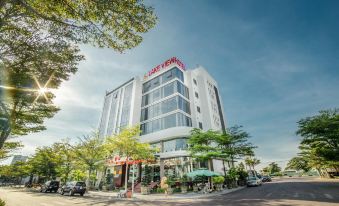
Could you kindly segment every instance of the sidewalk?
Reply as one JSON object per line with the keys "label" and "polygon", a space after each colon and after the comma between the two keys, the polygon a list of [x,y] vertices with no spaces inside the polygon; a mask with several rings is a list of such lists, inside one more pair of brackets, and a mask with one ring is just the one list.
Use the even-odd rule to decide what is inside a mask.
{"label": "sidewalk", "polygon": [[[120,200],[145,200],[149,201],[162,200],[189,199],[193,199],[210,197],[217,196],[230,193],[236,191],[246,188],[244,187],[237,187],[239,188],[228,189],[224,189],[224,190],[220,192],[216,192],[205,194],[191,192],[184,194],[178,193],[166,196],[165,194],[157,194],[143,195],[139,193],[134,193],[133,198],[123,198]],[[100,197],[106,197],[110,199],[117,198],[118,193],[114,192],[94,191],[89,191],[87,196]]]}

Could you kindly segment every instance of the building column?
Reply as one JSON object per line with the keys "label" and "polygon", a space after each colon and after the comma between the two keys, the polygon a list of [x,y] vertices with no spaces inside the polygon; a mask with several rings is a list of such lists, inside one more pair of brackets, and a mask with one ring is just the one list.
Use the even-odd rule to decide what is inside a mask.
{"label": "building column", "polygon": [[160,159],[160,178],[161,180],[163,176],[164,178],[164,160],[162,159]]}

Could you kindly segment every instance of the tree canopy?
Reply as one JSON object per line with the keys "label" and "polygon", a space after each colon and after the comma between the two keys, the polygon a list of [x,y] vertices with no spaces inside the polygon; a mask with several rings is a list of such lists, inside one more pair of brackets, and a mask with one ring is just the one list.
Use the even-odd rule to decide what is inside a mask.
{"label": "tree canopy", "polygon": [[327,176],[327,169],[332,168],[339,172],[339,109],[328,110],[320,111],[318,115],[313,116],[302,119],[298,122],[298,129],[297,134],[301,136],[301,142],[299,148],[301,151],[298,157],[303,160],[303,164],[307,164],[306,168],[316,168],[322,176],[324,172]]}
{"label": "tree canopy", "polygon": [[[58,88],[61,82],[69,79],[70,75],[75,74],[79,62],[85,58],[79,53],[78,44],[91,44],[95,46],[111,48],[119,52],[136,47],[142,40],[142,34],[148,31],[156,24],[156,17],[152,8],[144,5],[143,1],[133,0],[126,1],[114,0],[103,1],[99,0],[86,1],[82,0],[71,1],[67,0],[61,1],[49,0],[45,1],[39,0],[0,0],[0,100],[5,112],[0,107],[0,114],[1,126],[6,124],[11,126],[11,135],[23,135],[33,132],[38,132],[45,129],[43,125],[44,119],[53,117],[59,108],[52,104],[54,96],[50,88]],[[10,134],[6,128],[6,132],[0,132],[0,150]]]}
{"label": "tree canopy", "polygon": [[[148,143],[141,143],[139,140],[140,126],[136,126],[123,129],[120,133],[106,138],[106,148],[107,154],[111,156],[114,155],[119,155],[126,159],[126,174],[127,174],[128,168],[127,160],[136,160],[149,161],[154,159],[154,155],[155,151],[152,149]],[[127,190],[127,175],[125,176],[125,190]]]}
{"label": "tree canopy", "polygon": [[[233,163],[235,160],[244,156],[253,154],[253,150],[255,147],[248,140],[250,136],[248,133],[240,129],[242,126],[235,126],[227,129],[225,132],[213,131],[214,130],[202,131],[201,129],[195,128],[191,130],[191,135],[188,141],[189,145],[189,151],[192,156],[193,157],[201,161],[208,161],[211,159],[217,159],[228,162],[232,165],[228,165],[233,167]],[[226,169],[224,172],[226,173]]]}

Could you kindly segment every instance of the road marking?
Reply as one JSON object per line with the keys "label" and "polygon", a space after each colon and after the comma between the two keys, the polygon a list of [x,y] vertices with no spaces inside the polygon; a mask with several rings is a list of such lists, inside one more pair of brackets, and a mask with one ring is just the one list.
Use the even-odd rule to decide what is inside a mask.
{"label": "road marking", "polygon": [[333,199],[333,197],[329,194],[324,194],[325,197],[329,199]]}
{"label": "road marking", "polygon": [[265,196],[268,197],[269,197],[273,194],[271,193],[269,193]]}

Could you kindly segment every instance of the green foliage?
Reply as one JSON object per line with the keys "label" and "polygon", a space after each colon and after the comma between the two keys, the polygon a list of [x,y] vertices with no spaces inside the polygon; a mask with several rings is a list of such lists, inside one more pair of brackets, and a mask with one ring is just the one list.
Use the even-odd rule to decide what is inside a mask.
{"label": "green foliage", "polygon": [[3,159],[8,158],[11,154],[13,152],[23,147],[23,145],[19,142],[5,142],[3,146],[0,150],[0,160]]}
{"label": "green foliage", "polygon": [[142,186],[147,187],[151,182],[151,169],[153,168],[149,167],[151,166],[145,165],[144,172],[144,176],[142,178],[141,182]]}
{"label": "green foliage", "polygon": [[195,128],[191,130],[191,135],[188,142],[190,146],[188,150],[193,157],[201,161],[204,161],[212,159],[219,159],[227,161],[232,161],[245,155],[253,154],[253,149],[255,148],[252,144],[248,142],[249,134],[241,129],[241,126],[233,126],[235,127],[228,128],[226,132],[221,133],[217,131],[209,130],[205,132],[199,129]]}
{"label": "green foliage", "polygon": [[84,171],[77,169],[75,170],[73,170],[70,175],[72,179],[72,180],[79,181],[84,181],[86,178],[86,173]]}
{"label": "green foliage", "polygon": [[[274,162],[270,163],[267,167],[262,170],[267,171],[268,174],[273,175],[271,174],[276,174],[280,173],[281,171],[281,167],[279,167],[277,163]],[[275,175],[277,176],[279,175]]]}
{"label": "green foliage", "polygon": [[[141,35],[155,26],[156,18],[152,8],[144,5],[142,1],[130,1],[110,0],[104,1],[94,0],[89,2],[83,0],[71,1],[39,0],[23,1],[1,0],[0,6],[0,83],[7,87],[5,96],[2,87],[0,91],[1,101],[4,105],[11,127],[11,135],[23,135],[33,132],[38,132],[45,129],[43,125],[45,118],[51,118],[59,109],[52,102],[54,95],[50,90],[42,95],[38,95],[39,84],[53,88],[58,88],[61,82],[66,80],[77,71],[77,64],[85,58],[79,54],[79,49],[77,45],[90,43],[95,46],[111,48],[120,52],[137,46],[142,40]],[[0,132],[0,149],[9,135],[9,132]]]}
{"label": "green foliage", "polygon": [[73,149],[77,158],[77,162],[78,166],[88,171],[88,180],[90,180],[90,184],[94,183],[96,174],[95,171],[99,169],[102,169],[104,165],[104,161],[103,161],[106,155],[105,146],[102,142],[99,136],[98,132],[93,132],[89,135],[86,135],[81,138],[79,138],[79,143],[73,147]]}
{"label": "green foliage", "polygon": [[222,176],[215,176],[217,177],[212,177],[212,182],[216,184],[223,184],[225,180],[226,179]]}
{"label": "green foliage", "polygon": [[[119,134],[106,138],[106,141],[104,145],[107,156],[112,156],[116,154],[129,160],[130,159],[135,160],[150,161],[154,159],[154,151],[148,143],[142,143],[139,141],[140,127],[141,126],[137,125],[136,126],[128,128],[123,129]],[[125,190],[127,190],[127,176],[125,176]],[[126,169],[128,169],[128,163],[127,165]]]}
{"label": "green foliage", "polygon": [[6,204],[6,202],[4,200],[0,199],[0,206],[5,206]]}
{"label": "green foliage", "polygon": [[304,170],[302,171],[307,172],[312,168],[310,168],[308,160],[304,157],[298,156],[299,157],[294,157],[290,160],[289,161],[287,165],[286,169],[293,169],[298,171],[299,170]]}
{"label": "green foliage", "polygon": [[157,188],[156,191],[156,193],[162,193],[162,195],[165,191],[165,189],[161,188]]}
{"label": "green foliage", "polygon": [[167,179],[166,185],[167,183],[169,187],[171,187],[175,186],[175,182],[176,182],[174,177],[172,176],[168,176]]}
{"label": "green foliage", "polygon": [[239,178],[239,180],[246,180],[247,176],[248,178],[248,173],[249,172],[245,171],[245,167],[243,163],[241,161],[238,166],[236,168],[237,174]]}
{"label": "green foliage", "polygon": [[226,176],[227,179],[230,180],[235,180],[239,178],[239,176],[238,172],[236,168],[230,168],[228,171],[227,175]]}
{"label": "green foliage", "polygon": [[41,147],[36,149],[36,152],[33,157],[32,157],[28,160],[28,164],[30,167],[30,172],[37,175],[44,177],[48,179],[52,179],[58,176],[58,167],[61,163],[59,158],[58,157],[58,156],[54,151],[52,147],[50,147],[44,146],[46,147]]}
{"label": "green foliage", "polygon": [[193,157],[201,161],[205,161],[216,157],[218,153],[217,151],[216,153],[216,147],[211,144],[215,141],[215,140],[219,134],[219,133],[215,131],[209,130],[205,132],[200,129],[194,127],[191,131],[191,135],[188,141],[189,145],[190,145],[189,150],[192,156]]}
{"label": "green foliage", "polygon": [[[326,168],[334,168],[339,172],[339,109],[335,109],[331,110],[320,111],[318,115],[312,117],[308,117],[303,119],[298,122],[298,129],[297,134],[301,136],[302,138],[299,149],[301,149],[300,157],[303,160],[302,167],[314,167],[319,171]],[[292,164],[294,162],[291,162],[292,166],[297,166]],[[307,161],[307,166],[305,165]]]}
{"label": "green foliage", "polygon": [[246,162],[244,163],[250,167],[248,168],[253,168],[251,169],[255,170],[255,166],[259,164],[260,164],[260,160],[253,157],[254,156],[248,156],[250,157],[246,157],[244,161]]}

